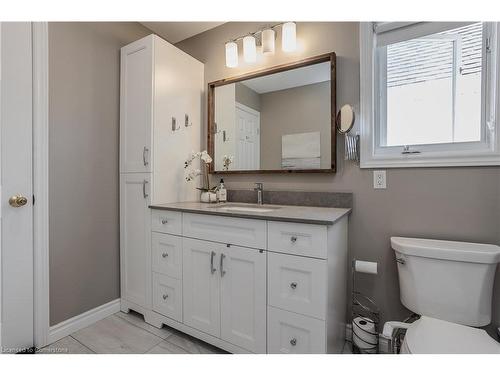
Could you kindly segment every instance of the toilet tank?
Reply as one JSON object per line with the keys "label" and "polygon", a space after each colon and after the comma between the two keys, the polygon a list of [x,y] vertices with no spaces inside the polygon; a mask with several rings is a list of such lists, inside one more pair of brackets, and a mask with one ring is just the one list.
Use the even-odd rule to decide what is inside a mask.
{"label": "toilet tank", "polygon": [[479,327],[487,325],[491,322],[492,296],[495,273],[497,264],[500,260],[500,247],[495,245],[399,237],[391,237],[391,245],[396,254],[400,288],[400,298],[403,305],[415,313],[464,325]]}

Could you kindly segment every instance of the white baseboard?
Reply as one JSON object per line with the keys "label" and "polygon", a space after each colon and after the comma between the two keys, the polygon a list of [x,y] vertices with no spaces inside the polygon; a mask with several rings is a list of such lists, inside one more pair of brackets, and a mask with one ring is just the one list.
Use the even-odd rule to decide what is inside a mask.
{"label": "white baseboard", "polygon": [[50,327],[49,329],[48,344],[50,344],[63,338],[98,321],[116,313],[120,311],[120,299],[116,299],[86,312]]}

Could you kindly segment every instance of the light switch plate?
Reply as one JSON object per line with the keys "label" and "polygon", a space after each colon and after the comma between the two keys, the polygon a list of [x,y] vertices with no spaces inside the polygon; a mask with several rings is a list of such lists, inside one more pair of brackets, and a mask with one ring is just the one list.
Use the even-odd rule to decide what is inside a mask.
{"label": "light switch plate", "polygon": [[386,189],[386,171],[384,170],[376,170],[374,171],[373,172],[373,185],[374,189]]}

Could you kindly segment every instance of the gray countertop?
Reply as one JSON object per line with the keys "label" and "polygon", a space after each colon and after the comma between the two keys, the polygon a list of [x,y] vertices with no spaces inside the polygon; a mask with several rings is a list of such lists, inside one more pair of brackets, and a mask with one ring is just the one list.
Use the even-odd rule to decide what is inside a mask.
{"label": "gray countertop", "polygon": [[[237,202],[230,202],[222,204],[193,202],[178,202],[180,203],[157,204],[151,205],[150,208],[155,209],[177,211],[202,214],[255,219],[280,221],[301,223],[327,225],[331,225],[343,217],[351,212],[351,208],[339,208],[321,207],[299,206],[273,205],[266,205],[258,206],[254,204],[241,203]],[[237,206],[253,208],[274,208],[272,211],[264,212],[239,211],[235,210],[229,211],[223,208],[225,206]]]}

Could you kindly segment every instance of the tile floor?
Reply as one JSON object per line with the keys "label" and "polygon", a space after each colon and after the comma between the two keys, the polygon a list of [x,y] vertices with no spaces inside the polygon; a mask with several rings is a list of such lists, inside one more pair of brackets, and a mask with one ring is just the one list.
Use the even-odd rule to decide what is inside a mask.
{"label": "tile floor", "polygon": [[144,322],[142,316],[132,312],[128,314],[119,312],[96,323],[41,349],[39,353],[50,354],[140,354],[148,353],[155,354],[222,354],[227,352],[171,328],[158,329]]}
{"label": "tile floor", "polygon": [[[226,354],[226,352],[209,344],[171,328],[167,327],[159,329],[144,322],[142,316],[133,312],[126,314],[121,311],[92,325],[63,338],[56,342],[41,349],[38,353],[49,354]],[[351,354],[350,343],[346,342],[344,347],[343,354]]]}

